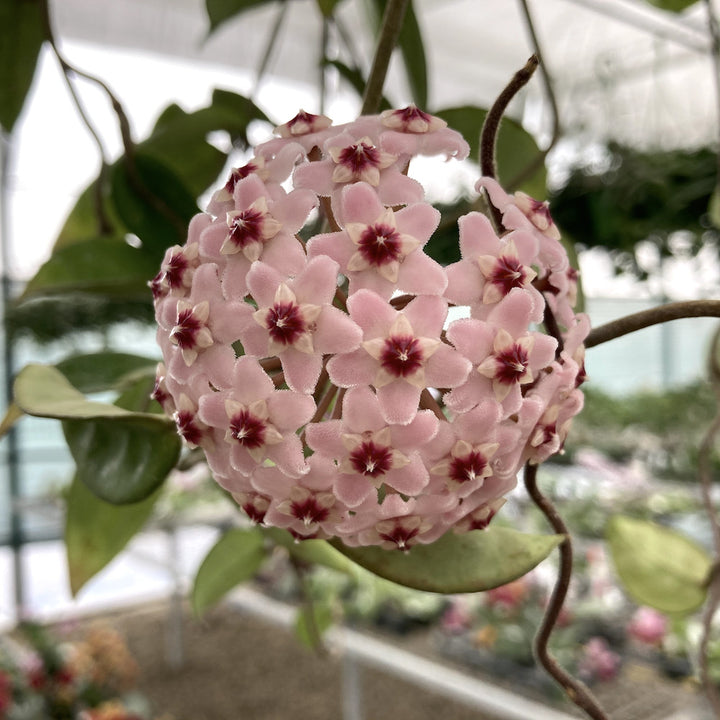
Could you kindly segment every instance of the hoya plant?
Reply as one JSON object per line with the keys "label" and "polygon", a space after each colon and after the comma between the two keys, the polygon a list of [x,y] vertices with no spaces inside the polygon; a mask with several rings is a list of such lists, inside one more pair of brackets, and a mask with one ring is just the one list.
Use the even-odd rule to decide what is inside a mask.
{"label": "hoya plant", "polygon": [[[591,330],[587,316],[578,310],[578,278],[547,202],[499,183],[505,160],[525,189],[536,188],[544,155],[520,127],[502,119],[508,104],[540,66],[536,55],[512,78],[492,107],[425,112],[426,88],[417,62],[418,30],[411,3],[393,0],[385,3],[374,62],[366,78],[344,69],[364,93],[358,119],[338,126],[326,115],[301,111],[251,149],[247,142],[247,124],[266,115],[245,97],[217,91],[210,106],[191,114],[171,106],[144,142],[134,143],[121,103],[111,94],[122,132],[126,155],[104,168],[74,209],[52,253],[20,299],[83,314],[83,302],[102,300],[114,321],[152,304],[161,362],[115,353],[69,358],[55,366],[31,364],[19,373],[3,430],[25,413],[60,420],[78,470],[67,495],[66,541],[73,592],[108,563],[150,516],[161,487],[173,468],[204,464],[237,507],[237,526],[224,534],[200,566],[193,590],[194,608],[200,613],[237,584],[251,578],[279,544],[301,563],[319,563],[346,571],[356,564],[407,587],[448,594],[485,591],[523,576],[559,548],[559,575],[535,644],[537,659],[590,718],[608,718],[590,691],[560,667],[547,649],[572,577],[572,540],[559,511],[537,486],[537,467],[562,449],[574,416],[582,409],[586,349],[649,325],[681,317],[720,314],[720,302],[671,303]],[[706,604],[705,649],[718,596],[716,560],[687,539],[659,527],[618,516],[607,529],[618,572],[634,599],[682,615]],[[414,174],[414,161],[423,156],[453,162],[480,156],[471,199],[450,219],[431,203]],[[492,522],[519,479],[549,522],[550,534],[530,535]],[[384,81],[392,49],[400,42],[416,103],[382,110]],[[47,41],[67,75],[78,74],[56,46],[45,2],[17,5],[14,20],[40,43]],[[208,131],[225,129],[247,150],[242,164],[223,170],[227,157],[205,141]],[[16,67],[4,126],[11,129],[27,87],[26,64]],[[449,262],[431,247],[449,232],[457,249]],[[223,171],[206,208],[199,213],[194,199]],[[120,389],[113,403],[87,399],[86,393]],[[213,28],[227,19],[228,11],[207,2]],[[720,706],[706,670],[702,674],[711,700]],[[320,3],[323,19],[333,18],[334,3]],[[518,167],[517,149],[530,147],[530,157]],[[711,510],[708,470],[702,467],[706,500]],[[140,238],[140,247],[124,241],[129,232]]]}

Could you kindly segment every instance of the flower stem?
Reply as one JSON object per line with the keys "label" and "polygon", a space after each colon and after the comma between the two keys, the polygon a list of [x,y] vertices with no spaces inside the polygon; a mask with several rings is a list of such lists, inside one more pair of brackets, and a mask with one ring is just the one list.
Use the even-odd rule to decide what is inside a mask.
{"label": "flower stem", "polygon": [[626,316],[597,327],[592,330],[586,339],[585,344],[587,348],[593,347],[622,336],[650,326],[678,319],[694,317],[720,317],[720,300],[696,300],[670,303]]}
{"label": "flower stem", "polygon": [[564,521],[551,501],[541,493],[537,485],[537,466],[527,463],[524,472],[524,482],[529,495],[536,505],[541,510],[556,533],[564,535],[564,539],[559,547],[560,557],[559,574],[534,644],[534,648],[538,661],[563,689],[568,698],[594,720],[610,720],[592,693],[583,683],[566,672],[549,652],[548,643],[558,619],[566,597],[572,575],[573,563],[573,555],[571,539]]}
{"label": "flower stem", "polygon": [[392,53],[396,45],[403,22],[409,0],[388,0],[383,17],[372,65],[365,89],[361,111],[361,115],[373,114],[377,112],[380,106],[383,89]]}

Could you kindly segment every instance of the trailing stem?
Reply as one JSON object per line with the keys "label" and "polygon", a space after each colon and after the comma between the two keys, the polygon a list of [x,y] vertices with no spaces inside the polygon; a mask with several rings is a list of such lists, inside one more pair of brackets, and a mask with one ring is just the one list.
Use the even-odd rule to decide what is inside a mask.
{"label": "trailing stem", "polygon": [[[537,55],[532,55],[523,68],[516,72],[510,82],[500,94],[488,112],[481,131],[479,160],[482,175],[493,179],[497,176],[495,155],[496,151],[497,136],[503,116],[510,102],[531,78],[539,63]],[[498,233],[504,232],[501,213],[488,201],[492,219]]]}
{"label": "trailing stem", "polygon": [[720,300],[696,300],[671,303],[629,315],[607,323],[592,330],[585,341],[585,347],[590,348],[649,326],[683,318],[698,317],[720,317]]}
{"label": "trailing stem", "polygon": [[564,541],[559,545],[560,563],[558,577],[537,635],[535,639],[534,648],[537,660],[563,689],[568,698],[594,720],[610,720],[592,693],[583,683],[566,672],[558,663],[549,651],[548,644],[564,603],[572,576],[573,562],[573,555],[571,539],[564,521],[551,501],[541,493],[537,485],[537,466],[527,463],[524,472],[524,482],[529,495],[538,508],[542,511],[555,532],[564,536]]}

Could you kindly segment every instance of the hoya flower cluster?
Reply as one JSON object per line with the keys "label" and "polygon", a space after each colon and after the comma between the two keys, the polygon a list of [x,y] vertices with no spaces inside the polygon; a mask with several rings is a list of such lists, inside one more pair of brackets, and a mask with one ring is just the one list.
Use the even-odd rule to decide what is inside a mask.
{"label": "hoya flower cluster", "polygon": [[214,194],[207,211],[191,221],[186,245],[169,249],[152,284],[163,357],[154,393],[190,447],[201,446],[216,480],[229,491],[253,521],[286,528],[298,539],[339,537],[346,544],[406,549],[417,543],[431,543],[450,529],[461,532],[488,526],[525,462],[539,463],[561,448],[570,420],[582,407],[583,340],[589,330],[587,320],[573,311],[576,282],[546,205],[523,195],[508,196],[494,180],[481,178],[476,190],[484,188],[503,219],[500,234],[485,215],[474,211],[459,219],[460,261],[443,268],[423,250],[441,220],[439,212],[424,200],[423,186],[406,174],[411,158],[420,155],[465,158],[468,144],[442,120],[409,107],[334,127],[328,118],[302,113],[277,130],[277,137],[258,147],[247,165],[233,170],[226,186]]}

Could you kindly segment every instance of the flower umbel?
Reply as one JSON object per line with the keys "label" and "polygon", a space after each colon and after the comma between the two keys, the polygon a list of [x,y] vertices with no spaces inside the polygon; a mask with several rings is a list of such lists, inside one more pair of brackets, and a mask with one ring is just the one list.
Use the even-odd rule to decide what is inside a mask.
{"label": "flower umbel", "polygon": [[[336,537],[349,546],[375,545],[408,553],[417,543],[432,543],[447,531],[467,532],[485,529],[502,506],[524,462],[537,463],[561,448],[571,421],[582,405],[583,341],[590,329],[585,317],[575,314],[576,274],[571,268],[546,204],[520,194],[509,196],[493,179],[480,179],[509,231],[499,236],[485,216],[473,211],[459,219],[460,261],[444,268],[424,249],[440,223],[440,213],[424,200],[423,187],[410,175],[411,161],[417,154],[465,158],[468,144],[442,120],[411,106],[335,127],[327,117],[303,112],[276,129],[277,137],[257,147],[248,163],[231,171],[225,185],[213,195],[207,211],[191,220],[186,246],[170,248],[152,285],[163,359],[153,395],[172,416],[187,447],[201,447],[217,482],[229,491],[252,522],[285,528],[298,540]],[[316,207],[328,231],[313,234],[308,223]],[[447,320],[450,305],[467,308],[460,319]],[[537,329],[549,317],[554,318],[553,337]]]}

